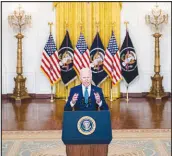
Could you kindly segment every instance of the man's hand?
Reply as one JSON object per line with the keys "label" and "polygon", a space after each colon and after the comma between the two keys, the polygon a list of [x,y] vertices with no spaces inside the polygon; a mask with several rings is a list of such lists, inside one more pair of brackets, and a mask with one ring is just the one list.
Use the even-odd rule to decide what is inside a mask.
{"label": "man's hand", "polygon": [[98,104],[101,102],[101,101],[99,93],[94,93],[97,105]]}
{"label": "man's hand", "polygon": [[78,99],[78,95],[80,94],[76,93],[75,93],[72,98],[72,103],[75,104]]}

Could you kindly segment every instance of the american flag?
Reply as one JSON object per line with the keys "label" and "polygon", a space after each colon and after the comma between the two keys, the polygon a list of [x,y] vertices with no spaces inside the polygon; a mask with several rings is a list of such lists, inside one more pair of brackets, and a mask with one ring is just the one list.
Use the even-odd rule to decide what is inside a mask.
{"label": "american flag", "polygon": [[45,46],[42,54],[41,67],[41,68],[44,73],[48,78],[51,84],[52,85],[60,80],[61,76],[60,73],[60,69],[58,55],[57,49],[52,35],[51,33],[49,36],[49,38]]}
{"label": "american flag", "polygon": [[116,41],[113,30],[112,32],[112,35],[109,41],[109,42],[108,46],[105,52],[105,56],[103,64],[104,65],[104,69],[106,70],[108,74],[111,78],[112,80],[112,84],[114,85],[118,83],[122,78],[121,72],[120,57],[119,51]]}
{"label": "american flag", "polygon": [[74,51],[74,57],[73,62],[74,68],[77,73],[78,75],[80,71],[80,70],[85,67],[90,67],[90,56],[89,52],[88,47],[84,38],[83,34],[81,33],[78,41]]}

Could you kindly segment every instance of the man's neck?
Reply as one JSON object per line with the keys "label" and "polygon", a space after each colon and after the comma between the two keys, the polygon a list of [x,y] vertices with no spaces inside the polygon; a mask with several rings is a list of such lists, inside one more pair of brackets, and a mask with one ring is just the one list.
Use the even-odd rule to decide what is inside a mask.
{"label": "man's neck", "polygon": [[91,83],[89,86],[84,86],[82,83],[82,87],[88,88],[91,87]]}

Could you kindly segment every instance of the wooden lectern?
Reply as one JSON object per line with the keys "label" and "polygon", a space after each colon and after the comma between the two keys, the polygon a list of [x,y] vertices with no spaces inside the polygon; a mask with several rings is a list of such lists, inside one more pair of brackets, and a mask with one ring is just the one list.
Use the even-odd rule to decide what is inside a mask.
{"label": "wooden lectern", "polygon": [[72,145],[68,144],[70,145],[66,145],[66,150],[67,156],[107,156],[108,150],[108,144],[96,144],[80,145],[74,145],[70,144]]}

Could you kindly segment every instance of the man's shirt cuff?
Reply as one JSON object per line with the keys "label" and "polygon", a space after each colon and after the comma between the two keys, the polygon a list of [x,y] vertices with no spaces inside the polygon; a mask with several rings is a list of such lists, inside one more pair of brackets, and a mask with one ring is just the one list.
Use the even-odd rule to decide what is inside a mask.
{"label": "man's shirt cuff", "polygon": [[98,103],[97,103],[99,106],[100,108],[102,105],[102,100]]}
{"label": "man's shirt cuff", "polygon": [[70,103],[70,104],[72,108],[75,104],[72,103],[72,100]]}

